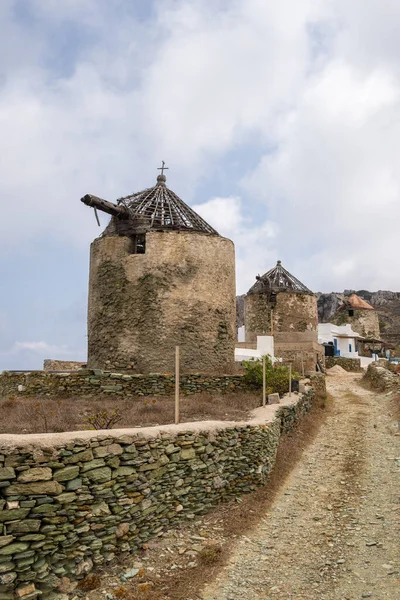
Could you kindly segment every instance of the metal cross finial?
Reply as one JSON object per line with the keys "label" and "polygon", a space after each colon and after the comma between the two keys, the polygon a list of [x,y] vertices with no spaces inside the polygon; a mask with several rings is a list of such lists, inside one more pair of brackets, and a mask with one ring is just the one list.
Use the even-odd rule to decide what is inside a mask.
{"label": "metal cross finial", "polygon": [[168,170],[170,168],[163,166],[165,165],[165,161],[162,161],[162,167],[161,167],[156,170],[161,170],[161,175],[165,174],[164,173],[164,170]]}

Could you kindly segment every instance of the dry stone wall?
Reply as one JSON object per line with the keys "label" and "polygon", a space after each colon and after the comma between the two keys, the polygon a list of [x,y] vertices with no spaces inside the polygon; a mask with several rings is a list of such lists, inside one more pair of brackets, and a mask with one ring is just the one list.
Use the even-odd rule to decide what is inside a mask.
{"label": "dry stone wall", "polygon": [[136,430],[89,432],[36,436],[0,436],[0,600],[9,600],[26,592],[26,600],[40,594],[43,600],[60,598],[58,587],[62,578],[81,579],[98,566],[113,560],[120,552],[134,551],[162,530],[176,526],[208,510],[220,502],[247,492],[264,483],[274,464],[280,436],[294,427],[313,402],[313,391],[310,387],[305,394],[286,399],[283,406],[271,406],[257,411],[270,411],[268,419],[258,417],[257,421],[246,423],[201,423]]}
{"label": "dry stone wall", "polygon": [[326,382],[326,378],[324,374],[319,372],[314,372],[310,377],[310,382],[316,397],[320,399],[324,399],[327,397]]}
{"label": "dry stone wall", "polygon": [[292,364],[292,368],[300,374],[304,368],[305,373],[309,375],[315,372],[317,361],[321,365],[325,364],[324,347],[316,343],[296,341],[295,343],[275,343],[275,355],[280,358],[282,358],[284,364]]}
{"label": "dry stone wall", "polygon": [[327,369],[331,368],[337,365],[341,366],[345,370],[351,372],[361,372],[362,370],[361,363],[360,359],[355,358],[337,357],[325,357],[325,365]]}
{"label": "dry stone wall", "polygon": [[82,362],[74,361],[70,361],[51,359],[45,359],[43,365],[43,371],[74,371],[82,369],[86,367],[86,363]]}
{"label": "dry stone wall", "polygon": [[382,392],[398,389],[400,390],[400,379],[399,375],[392,372],[373,361],[368,367],[364,379],[372,389]]}
{"label": "dry stone wall", "polygon": [[[175,380],[173,375],[152,374],[148,375],[130,375],[118,373],[110,373],[97,370],[82,370],[77,372],[61,373],[50,373],[41,371],[23,372],[4,372],[0,374],[0,397],[16,396],[35,396],[68,397],[81,396],[90,397],[102,395],[141,396],[156,396],[172,394],[174,392]],[[242,375],[224,375],[218,376],[198,374],[181,375],[180,382],[180,390],[187,395],[205,391],[220,393],[237,391],[247,389]]]}

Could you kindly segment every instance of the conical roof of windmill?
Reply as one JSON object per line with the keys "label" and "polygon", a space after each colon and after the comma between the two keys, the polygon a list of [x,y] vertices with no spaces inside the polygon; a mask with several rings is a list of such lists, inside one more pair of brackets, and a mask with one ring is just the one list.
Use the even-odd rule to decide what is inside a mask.
{"label": "conical roof of windmill", "polygon": [[90,194],[80,199],[87,205],[106,212],[114,217],[106,228],[103,235],[123,234],[128,235],[132,233],[144,232],[150,230],[175,230],[199,232],[211,235],[219,235],[217,231],[201,217],[176,194],[166,186],[166,177],[164,173],[165,168],[164,161],[155,186],[120,198],[114,204]]}
{"label": "conical roof of windmill", "polygon": [[276,266],[263,275],[256,277],[257,281],[248,291],[249,294],[276,292],[284,292],[308,294],[312,294],[314,293],[283,267],[279,259]]}
{"label": "conical roof of windmill", "polygon": [[373,306],[372,306],[366,301],[362,298],[354,293],[344,301],[347,307],[355,309],[359,309],[374,310]]}

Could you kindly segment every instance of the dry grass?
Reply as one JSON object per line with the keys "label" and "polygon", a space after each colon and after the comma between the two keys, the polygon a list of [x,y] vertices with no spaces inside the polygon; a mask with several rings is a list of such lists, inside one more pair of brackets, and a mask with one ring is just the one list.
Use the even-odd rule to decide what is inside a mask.
{"label": "dry grass", "polygon": [[120,586],[113,591],[113,595],[119,600],[151,600],[156,597],[153,594],[153,586],[152,582],[143,582],[145,583],[138,584],[136,589],[130,587]]}
{"label": "dry grass", "polygon": [[84,579],[80,581],[77,588],[83,591],[89,591],[97,589],[101,584],[101,578],[99,574],[91,574]]}
{"label": "dry grass", "polygon": [[324,396],[320,395],[317,399],[318,404],[314,408],[314,410],[323,411],[327,410],[328,411],[332,409],[334,401],[334,399],[331,393],[327,392]]}
{"label": "dry grass", "polygon": [[218,563],[220,561],[222,550],[222,546],[218,544],[214,544],[208,543],[199,554],[199,559],[203,565],[209,565]]}
{"label": "dry grass", "polygon": [[[0,433],[32,433],[57,432],[92,429],[86,420],[96,413],[103,411],[111,412],[118,407],[122,415],[122,419],[117,426],[123,428],[169,424],[174,422],[174,399],[170,397],[141,397],[123,398],[119,396],[112,396],[93,398],[85,398],[79,397],[63,399],[11,397],[0,400],[0,410],[2,417],[0,424]],[[247,419],[249,412],[261,404],[261,394],[249,392],[244,393],[214,394],[205,392],[188,396],[181,396],[181,422],[211,420],[227,420],[238,421]]]}
{"label": "dry grass", "polygon": [[114,594],[117,599],[119,599],[123,600],[133,598],[132,593],[129,589],[124,586],[120,586],[114,590]]}

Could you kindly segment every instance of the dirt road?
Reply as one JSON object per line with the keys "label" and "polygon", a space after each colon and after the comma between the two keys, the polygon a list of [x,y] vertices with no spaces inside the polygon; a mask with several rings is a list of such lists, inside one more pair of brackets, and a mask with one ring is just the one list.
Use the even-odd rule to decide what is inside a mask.
{"label": "dirt road", "polygon": [[347,374],[328,377],[328,389],[334,400],[330,413],[313,444],[308,447],[299,463],[286,482],[269,512],[260,516],[259,526],[249,535],[238,540],[228,564],[219,575],[217,580],[210,583],[201,593],[202,600],[243,600],[263,599],[280,600],[329,600],[369,598],[373,600],[400,600],[400,483],[399,479],[400,455],[399,427],[391,411],[391,398],[364,390],[359,384],[359,375]]}

